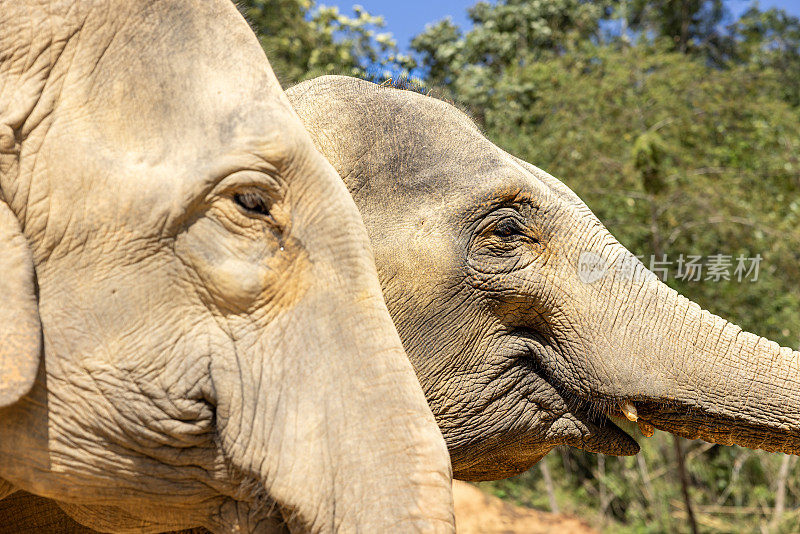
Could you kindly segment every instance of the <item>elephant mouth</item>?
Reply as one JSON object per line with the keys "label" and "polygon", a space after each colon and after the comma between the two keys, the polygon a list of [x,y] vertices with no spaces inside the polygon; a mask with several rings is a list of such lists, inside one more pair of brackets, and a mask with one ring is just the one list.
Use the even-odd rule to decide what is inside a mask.
{"label": "elephant mouth", "polygon": [[543,415],[538,424],[506,431],[480,441],[450,448],[451,457],[455,478],[470,481],[495,480],[516,475],[529,469],[557,445],[566,445],[594,453],[619,456],[633,455],[639,452],[639,447],[635,434],[626,432],[626,423],[614,416],[604,414],[595,406],[579,397],[566,394],[559,395],[549,382],[543,381],[541,386],[553,388],[545,396],[557,395],[558,400],[546,408],[547,414]]}
{"label": "elephant mouth", "polygon": [[559,387],[562,398],[569,410],[561,416],[554,426],[561,424],[568,428],[561,443],[593,453],[620,456],[636,455],[640,449],[639,443],[643,438],[648,437],[640,428],[637,423],[625,418],[622,413],[607,406],[603,403],[587,400],[565,391]]}
{"label": "elephant mouth", "polygon": [[[515,475],[529,469],[557,445],[566,445],[593,453],[620,456],[634,455],[639,452],[641,439],[652,434],[652,426],[636,414],[636,423],[630,420],[635,410],[630,406],[601,400],[579,394],[548,373],[544,361],[564,360],[557,346],[544,336],[526,329],[514,331],[509,344],[513,349],[504,353],[523,368],[528,381],[522,396],[526,404],[512,423],[479,434],[480,439],[466,442],[459,440],[463,433],[461,427],[452,433],[444,432],[450,451],[455,478],[466,480],[494,480]],[[460,437],[451,442],[453,436]]]}
{"label": "elephant mouth", "polygon": [[639,416],[633,404],[620,402],[615,403],[585,397],[578,394],[545,371],[545,367],[542,363],[546,359],[552,362],[555,357],[563,360],[561,352],[548,338],[538,332],[526,329],[522,332],[527,350],[519,356],[526,362],[529,372],[535,374],[538,382],[546,384],[553,394],[558,396],[562,413],[551,426],[551,440],[558,444],[564,444],[595,453],[621,456],[638,454],[640,448],[639,443],[642,439],[652,436],[654,432],[654,425]]}

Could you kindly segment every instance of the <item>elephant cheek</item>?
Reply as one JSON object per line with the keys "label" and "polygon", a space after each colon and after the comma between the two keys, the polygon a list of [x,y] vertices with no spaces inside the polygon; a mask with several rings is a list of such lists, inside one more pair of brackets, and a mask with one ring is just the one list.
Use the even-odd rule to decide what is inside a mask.
{"label": "elephant cheek", "polygon": [[267,307],[288,308],[301,299],[310,284],[310,265],[304,250],[295,240],[287,239],[282,249],[272,245],[266,237],[262,240],[230,233],[219,224],[205,218],[198,221],[177,239],[175,247],[176,254],[185,268],[181,276],[189,286],[198,288],[198,293],[206,305],[223,313],[249,313]]}
{"label": "elephant cheek", "polygon": [[267,270],[252,263],[234,259],[228,259],[212,269],[207,269],[204,278],[206,287],[214,298],[215,304],[220,308],[232,311],[245,310],[251,307],[254,302],[258,300],[262,293],[266,284]]}

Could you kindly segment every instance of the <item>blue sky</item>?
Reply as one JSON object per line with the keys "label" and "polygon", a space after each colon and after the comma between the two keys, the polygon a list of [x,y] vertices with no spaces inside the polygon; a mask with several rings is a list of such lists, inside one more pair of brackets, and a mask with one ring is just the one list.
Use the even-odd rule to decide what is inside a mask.
{"label": "blue sky", "polygon": [[[401,49],[405,50],[411,38],[424,29],[426,24],[437,21],[449,15],[462,28],[468,24],[466,9],[478,0],[319,0],[318,3],[333,6],[338,6],[343,13],[352,14],[351,8],[355,4],[360,4],[372,14],[385,16],[387,24],[386,30],[393,33]],[[800,0],[761,0],[759,4],[763,10],[772,7],[778,7],[800,17]],[[752,2],[748,0],[727,0],[726,3],[734,15],[741,14]]]}

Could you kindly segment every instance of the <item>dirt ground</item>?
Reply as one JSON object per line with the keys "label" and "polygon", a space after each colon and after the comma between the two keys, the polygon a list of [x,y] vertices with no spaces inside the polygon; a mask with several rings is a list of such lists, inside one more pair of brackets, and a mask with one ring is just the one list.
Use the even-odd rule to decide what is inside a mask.
{"label": "dirt ground", "polygon": [[509,504],[496,497],[488,495],[476,487],[465,482],[455,481],[453,486],[455,503],[456,526],[458,534],[542,534],[546,533],[569,534],[598,534],[588,524],[574,517],[553,514]]}

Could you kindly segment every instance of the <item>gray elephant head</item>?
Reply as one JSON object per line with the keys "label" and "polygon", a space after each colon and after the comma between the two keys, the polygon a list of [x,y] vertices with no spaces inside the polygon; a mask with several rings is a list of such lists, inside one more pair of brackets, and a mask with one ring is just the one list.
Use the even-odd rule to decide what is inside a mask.
{"label": "gray elephant head", "polygon": [[469,118],[450,105],[430,97],[343,77],[324,77],[292,87],[288,96],[320,149],[344,179],[361,212],[370,235],[387,304],[450,450],[456,478],[489,479],[507,476],[528,468],[559,443],[607,454],[637,453],[639,445],[608,418],[625,415],[638,420],[647,435],[653,426],[685,437],[775,451],[800,453],[800,355],[712,315],[662,283],[616,240],[577,196],[555,178],[510,155],[488,141]]}
{"label": "gray elephant head", "polygon": [[229,0],[93,1],[0,0],[0,391],[0,497],[16,488],[64,502],[71,515],[101,530],[148,532],[204,525],[216,531],[251,531],[281,525],[308,531],[412,529],[453,529],[447,450],[383,302],[367,236],[357,210],[336,173],[315,148],[279,86],[255,37]]}

